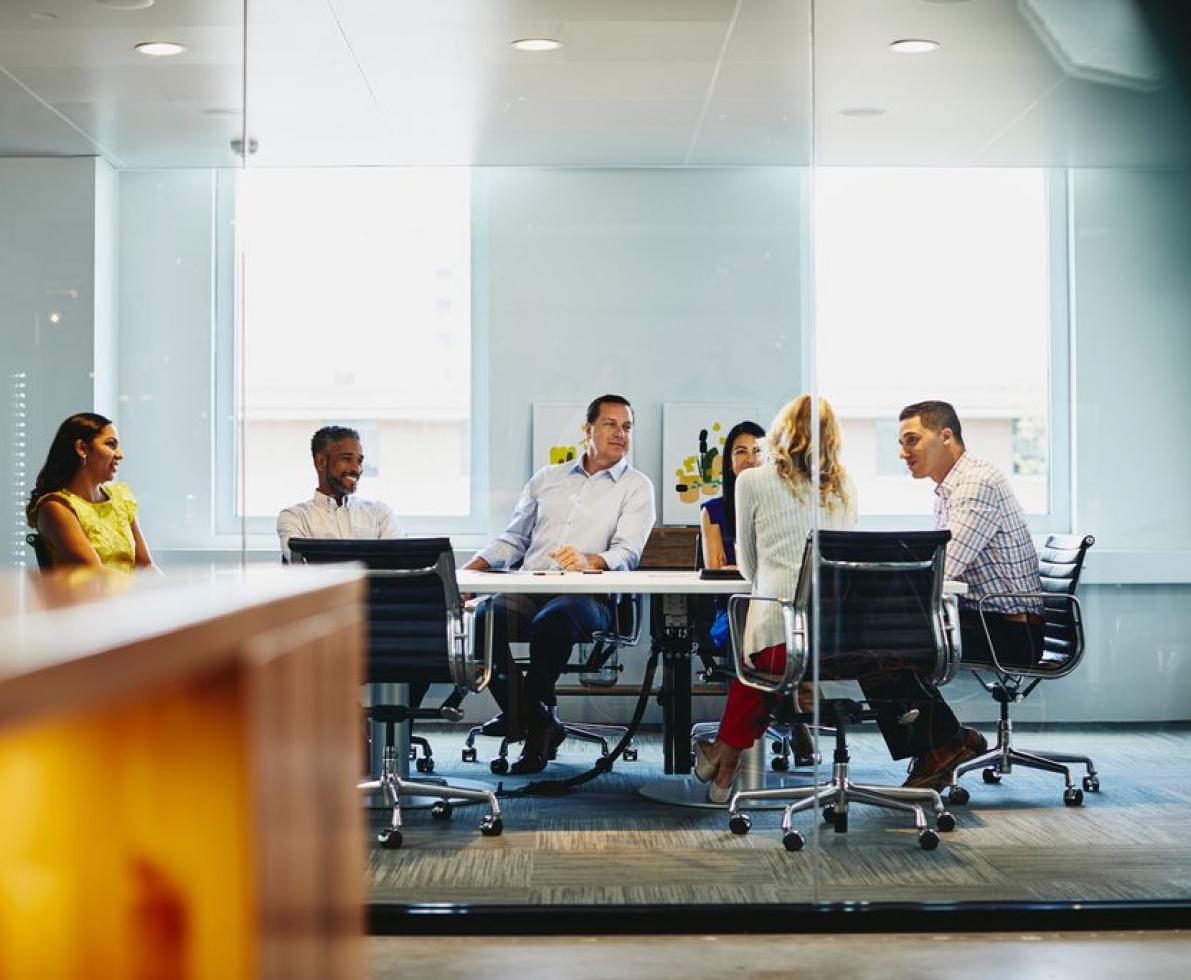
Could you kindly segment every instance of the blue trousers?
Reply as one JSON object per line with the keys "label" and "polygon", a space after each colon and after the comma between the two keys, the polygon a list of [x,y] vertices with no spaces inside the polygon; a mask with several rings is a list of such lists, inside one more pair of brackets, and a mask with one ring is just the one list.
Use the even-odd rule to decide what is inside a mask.
{"label": "blue trousers", "polygon": [[518,686],[510,680],[510,672],[517,669],[511,662],[509,643],[528,641],[530,649],[530,665],[524,681],[524,693],[530,709],[536,702],[551,708],[556,705],[555,687],[575,643],[589,640],[592,632],[612,629],[613,621],[611,602],[607,597],[592,595],[537,595],[501,594],[481,612],[477,636],[481,641],[490,622],[495,631],[493,635],[493,677],[489,688],[502,710],[520,717],[525,706],[518,704]]}

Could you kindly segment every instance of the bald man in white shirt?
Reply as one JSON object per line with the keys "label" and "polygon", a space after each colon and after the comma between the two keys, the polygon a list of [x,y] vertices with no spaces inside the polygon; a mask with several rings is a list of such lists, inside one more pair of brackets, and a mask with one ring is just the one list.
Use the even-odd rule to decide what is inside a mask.
{"label": "bald man in white shirt", "polygon": [[312,498],[281,510],[277,520],[277,529],[283,557],[287,562],[291,557],[288,543],[291,538],[374,539],[400,538],[404,536],[396,517],[386,503],[358,498],[355,494],[363,471],[364,454],[359,434],[355,429],[335,425],[322,427],[313,434],[311,445],[313,462],[318,478],[318,485]]}

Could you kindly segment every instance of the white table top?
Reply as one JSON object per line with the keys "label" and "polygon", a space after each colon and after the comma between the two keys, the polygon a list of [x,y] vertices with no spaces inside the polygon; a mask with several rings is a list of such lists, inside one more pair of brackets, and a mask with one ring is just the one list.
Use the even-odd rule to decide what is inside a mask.
{"label": "white table top", "polygon": [[470,570],[459,570],[456,575],[460,591],[465,593],[488,594],[500,593],[539,594],[589,593],[606,594],[727,594],[750,591],[750,582],[740,579],[701,580],[695,571],[610,571],[595,573],[571,572],[482,572]]}
{"label": "white table top", "polygon": [[[751,592],[751,583],[742,579],[722,579],[702,580],[696,571],[659,571],[645,570],[590,573],[574,572],[484,572],[462,569],[457,572],[458,587],[462,593],[491,594],[503,593],[538,594],[594,593],[600,594],[726,594]],[[967,590],[965,583],[947,580],[944,585],[945,594],[964,594]]]}

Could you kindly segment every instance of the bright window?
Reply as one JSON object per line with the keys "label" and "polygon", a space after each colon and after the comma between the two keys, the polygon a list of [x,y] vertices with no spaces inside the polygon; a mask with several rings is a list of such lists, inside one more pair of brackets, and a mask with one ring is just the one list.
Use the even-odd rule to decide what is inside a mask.
{"label": "bright window", "polygon": [[895,516],[929,512],[933,497],[909,477],[896,455],[896,414],[905,404],[930,398],[950,401],[958,409],[968,450],[1002,468],[1029,514],[1051,515],[1055,479],[1065,450],[1065,408],[1057,394],[1066,390],[1064,357],[1055,357],[1056,336],[1065,344],[1065,324],[1056,323],[1056,277],[1065,285],[1065,268],[1053,262],[1055,216],[1049,172],[1035,169],[824,169],[815,173],[816,362],[818,390],[832,402],[842,422],[845,460],[856,485],[862,514]]}
{"label": "bright window", "polygon": [[344,424],[360,430],[366,458],[360,496],[386,500],[401,518],[463,519],[471,511],[471,352],[470,177],[467,169],[308,168],[248,170],[241,175],[238,203],[244,260],[242,329],[237,344],[237,402],[244,419],[243,474],[238,482],[237,513],[272,520],[280,509],[310,495],[315,483],[309,448],[311,433],[326,423]]}

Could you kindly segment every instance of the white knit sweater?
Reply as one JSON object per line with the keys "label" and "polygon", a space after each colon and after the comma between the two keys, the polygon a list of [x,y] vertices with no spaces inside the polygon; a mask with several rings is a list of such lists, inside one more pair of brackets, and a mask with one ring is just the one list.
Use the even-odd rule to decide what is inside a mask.
{"label": "white knit sweater", "polygon": [[[809,482],[796,493],[782,478],[773,462],[741,473],[736,483],[736,555],[741,572],[751,580],[753,595],[790,599],[795,593],[807,536],[816,522],[819,529],[847,529],[856,526],[856,495],[849,479],[845,478],[844,489],[848,504],[837,503],[832,509],[818,505],[817,494],[812,493]],[[774,603],[751,603],[746,623],[744,641],[746,654],[752,654],[771,646],[784,643],[784,630],[780,607]]]}

